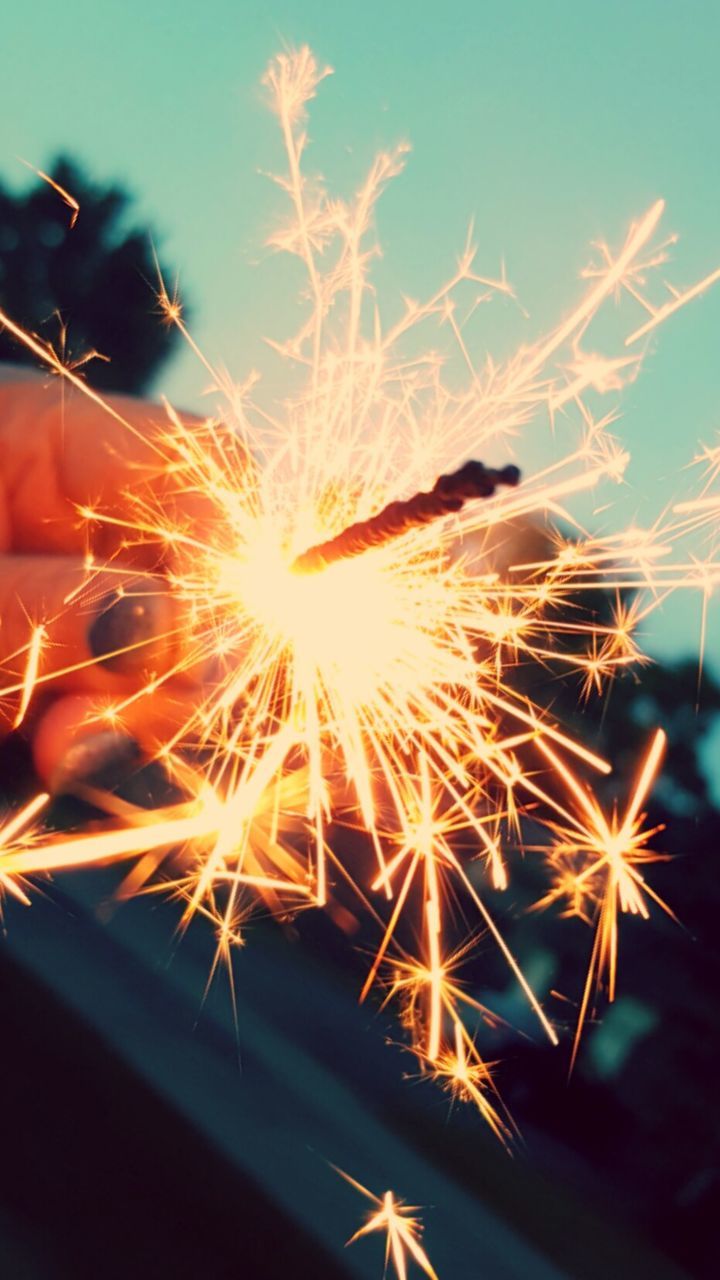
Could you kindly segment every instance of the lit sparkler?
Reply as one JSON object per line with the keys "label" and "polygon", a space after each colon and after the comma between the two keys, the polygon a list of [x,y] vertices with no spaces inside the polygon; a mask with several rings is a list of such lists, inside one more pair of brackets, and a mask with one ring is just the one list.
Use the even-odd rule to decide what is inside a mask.
{"label": "lit sparkler", "polygon": [[[579,1023],[604,977],[614,991],[618,913],[647,914],[646,895],[657,900],[637,868],[650,859],[638,817],[661,759],[662,735],[656,736],[623,822],[606,818],[586,779],[611,769],[515,679],[520,663],[577,674],[587,695],[640,658],[636,631],[653,607],[688,581],[689,552],[678,560],[674,548],[708,516],[708,496],[676,509],[652,530],[543,540],[538,556],[523,549],[508,560],[501,543],[521,522],[572,521],[566,507],[574,496],[621,480],[628,458],[590,401],[636,377],[639,357],[624,350],[711,285],[719,272],[655,305],[647,300],[644,279],[668,254],[653,245],[664,205],[659,200],[632,226],[618,252],[600,244],[580,304],[561,324],[502,366],[474,361],[470,331],[479,295],[515,297],[505,275],[482,276],[469,241],[450,280],[425,303],[407,302],[400,318],[384,329],[369,281],[373,209],[387,181],[402,169],[403,149],[379,156],[353,201],[339,201],[303,173],[307,105],[326,73],[307,49],[274,58],[264,79],[285,145],[287,171],[276,179],[290,200],[291,217],[269,243],[301,259],[308,277],[307,314],[294,338],[274,345],[291,371],[283,411],[256,401],[252,378],[238,388],[213,369],[186,329],[178,301],[160,286],[161,309],[196,351],[223,402],[219,417],[189,425],[168,407],[165,426],[142,439],[150,461],[115,505],[81,504],[90,542],[95,530],[117,538],[113,557],[88,556],[85,594],[91,598],[96,573],[116,573],[119,591],[170,592],[182,614],[183,654],[130,695],[98,707],[96,720],[121,725],[182,671],[212,664],[214,677],[164,740],[159,754],[187,799],[152,814],[124,811],[108,797],[106,828],[5,846],[0,862],[4,879],[117,860],[131,863],[124,892],[162,887],[182,898],[186,923],[198,912],[214,920],[222,959],[258,897],[280,913],[329,903],[336,878],[349,880],[382,929],[362,995],[379,983],[400,1000],[413,1051],[426,1072],[475,1104],[501,1139],[512,1133],[473,1033],[473,1020],[487,1015],[457,974],[465,940],[452,933],[463,907],[494,940],[550,1041],[558,1035],[491,914],[483,881],[504,889],[528,805],[553,833],[551,902],[566,894],[597,927]],[[64,673],[46,664],[53,619],[36,620],[2,697],[17,699],[19,724],[35,690]],[[597,310],[625,293],[651,317],[622,338],[619,355],[601,355],[585,346]],[[139,430],[113,401],[105,402],[54,352],[0,311],[0,324],[135,438]],[[515,435],[547,428],[552,461],[522,483],[507,457]],[[365,830],[374,863],[367,889],[343,852],[342,821]],[[139,547],[168,567],[164,578],[129,576],[122,558]],[[454,345],[445,357],[418,349],[421,329],[434,321],[443,324]],[[614,595],[609,621],[590,620],[577,603],[598,589]],[[396,1204],[382,1201],[385,1227],[420,1262],[397,1223]],[[702,590],[718,583],[720,566],[711,556],[702,562]],[[467,462],[481,455],[500,469]]]}

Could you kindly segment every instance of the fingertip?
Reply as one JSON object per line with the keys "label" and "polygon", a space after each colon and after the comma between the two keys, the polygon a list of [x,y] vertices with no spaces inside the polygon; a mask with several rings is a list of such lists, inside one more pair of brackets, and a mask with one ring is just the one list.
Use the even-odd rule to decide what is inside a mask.
{"label": "fingertip", "polygon": [[117,776],[142,759],[151,760],[165,754],[165,744],[179,735],[188,719],[189,687],[171,686],[140,694],[124,704],[120,714],[108,697],[90,693],[68,693],[52,702],[35,724],[32,740],[33,761],[37,774],[51,791],[72,790],[72,780],[88,782],[93,775],[103,774],[105,787],[110,790]]}
{"label": "fingertip", "polygon": [[128,763],[139,751],[131,736],[114,725],[91,696],[77,694],[58,698],[42,715],[35,728],[32,744],[35,769],[45,786],[55,794],[70,788],[73,780],[87,779],[102,770]]}
{"label": "fingertip", "polygon": [[172,599],[167,591],[148,592],[146,583],[144,591],[130,589],[112,593],[104,597],[93,620],[87,628],[87,645],[94,659],[108,670],[125,675],[140,675],[149,668],[164,670],[171,662],[177,641],[175,611]]}

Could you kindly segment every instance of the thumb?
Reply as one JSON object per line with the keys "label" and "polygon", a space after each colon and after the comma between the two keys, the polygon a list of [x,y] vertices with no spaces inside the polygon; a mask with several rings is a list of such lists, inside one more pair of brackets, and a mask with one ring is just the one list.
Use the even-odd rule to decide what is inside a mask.
{"label": "thumb", "polygon": [[15,725],[23,713],[31,687],[40,691],[68,690],[117,695],[131,691],[147,680],[170,670],[180,657],[187,628],[182,624],[179,604],[164,579],[138,575],[119,567],[90,572],[81,559],[73,557],[0,554],[0,733]]}

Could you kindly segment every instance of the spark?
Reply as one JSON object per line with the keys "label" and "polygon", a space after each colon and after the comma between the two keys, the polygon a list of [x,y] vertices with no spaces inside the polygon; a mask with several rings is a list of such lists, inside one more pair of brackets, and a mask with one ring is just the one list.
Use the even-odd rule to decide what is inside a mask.
{"label": "spark", "polygon": [[24,720],[37,681],[42,647],[47,635],[45,626],[41,624],[33,628],[28,648],[26,665],[19,705],[13,724],[13,729],[18,729]]}
{"label": "spark", "polygon": [[630,345],[644,336],[689,302],[698,297],[705,292],[720,279],[720,268],[712,272],[693,286],[683,291],[678,291],[671,287],[671,298],[658,308],[649,307],[651,318],[632,333],[625,340],[626,345]]}
{"label": "spark", "polygon": [[387,1190],[381,1198],[375,1195],[355,1179],[336,1166],[332,1166],[343,1179],[375,1206],[364,1225],[357,1230],[347,1243],[351,1245],[361,1238],[376,1233],[385,1234],[385,1275],[390,1262],[394,1269],[396,1280],[408,1280],[408,1262],[413,1261],[430,1280],[440,1280],[420,1242],[423,1229],[417,1206],[408,1205],[397,1199],[393,1191]]}
{"label": "spark", "polygon": [[14,814],[0,823],[0,883],[5,891],[25,905],[30,905],[30,898],[21,883],[7,870],[5,860],[13,850],[26,848],[38,835],[37,820],[51,798],[47,793],[41,792]]}
{"label": "spark", "polygon": [[567,913],[593,922],[595,935],[581,1003],[571,1060],[574,1064],[593,992],[606,985],[608,1000],[612,1003],[616,994],[619,914],[624,913],[647,919],[649,915],[648,900],[652,901],[674,919],[672,911],[647,883],[639,868],[668,857],[650,850],[649,843],[663,829],[661,825],[644,830],[642,810],[660,766],[666,745],[666,734],[658,729],[649,748],[622,819],[614,811],[608,818],[593,797],[576,782],[547,745],[541,747],[566,781],[577,806],[577,818],[569,825],[551,824],[557,836],[549,858],[556,871],[556,883],[539,905],[544,906],[559,899],[567,899],[570,905]]}
{"label": "spark", "polygon": [[70,221],[69,226],[71,230],[75,227],[80,211],[80,205],[76,198],[71,195],[68,191],[49,175],[42,170],[36,167],[22,157],[18,157],[19,161],[38,177],[52,188],[61,198],[71,211]]}

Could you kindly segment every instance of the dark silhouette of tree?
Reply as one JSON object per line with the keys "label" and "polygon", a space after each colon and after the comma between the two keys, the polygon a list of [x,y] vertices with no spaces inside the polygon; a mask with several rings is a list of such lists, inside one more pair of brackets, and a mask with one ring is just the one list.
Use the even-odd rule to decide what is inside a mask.
{"label": "dark silhouette of tree", "polygon": [[[163,323],[153,297],[159,278],[148,231],[128,226],[127,217],[133,199],[120,185],[96,185],[74,161],[58,156],[49,171],[49,177],[80,204],[77,219],[58,192],[39,177],[24,194],[15,195],[0,183],[0,302],[11,317],[52,345],[67,361],[76,362],[94,350],[106,359],[93,359],[87,368],[88,379],[97,389],[145,393],[177,341],[177,331]],[[0,330],[0,360],[36,365],[37,360],[24,348]]]}

